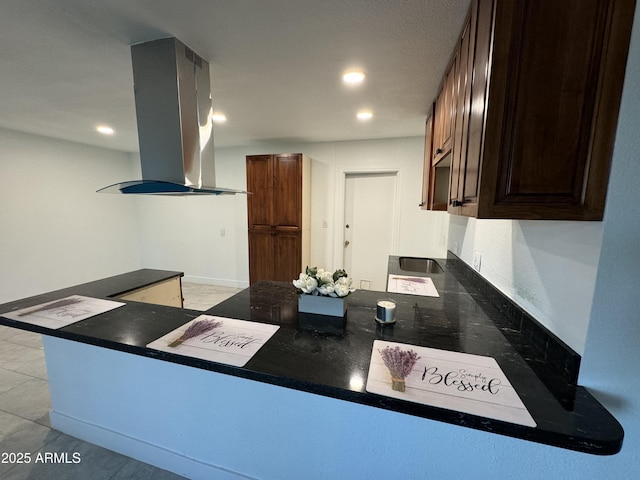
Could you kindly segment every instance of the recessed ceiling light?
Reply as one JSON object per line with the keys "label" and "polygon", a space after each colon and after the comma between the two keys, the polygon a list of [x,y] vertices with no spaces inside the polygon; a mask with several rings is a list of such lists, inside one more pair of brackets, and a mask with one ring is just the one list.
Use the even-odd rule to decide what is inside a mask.
{"label": "recessed ceiling light", "polygon": [[362,83],[364,80],[365,76],[364,72],[357,70],[351,70],[344,73],[342,78],[344,83],[350,85],[356,85]]}
{"label": "recessed ceiling light", "polygon": [[218,112],[214,112],[211,117],[213,122],[216,123],[220,124],[221,123],[225,123],[227,119],[225,115],[222,113]]}
{"label": "recessed ceiling light", "polygon": [[103,125],[101,125],[96,127],[96,130],[100,133],[104,135],[112,135],[115,133],[113,128]]}
{"label": "recessed ceiling light", "polygon": [[371,119],[373,117],[373,113],[371,111],[367,110],[362,110],[357,113],[357,118],[362,121],[366,121]]}

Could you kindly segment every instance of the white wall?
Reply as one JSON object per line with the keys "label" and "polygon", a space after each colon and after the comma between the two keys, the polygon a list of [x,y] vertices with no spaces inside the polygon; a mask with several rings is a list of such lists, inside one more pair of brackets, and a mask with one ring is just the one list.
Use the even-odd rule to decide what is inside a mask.
{"label": "white wall", "polygon": [[640,386],[635,376],[640,360],[640,223],[637,206],[632,205],[640,184],[640,137],[638,133],[640,129],[640,8],[636,7],[633,40],[628,63],[623,97],[603,227],[603,236],[587,339],[580,375],[580,383],[587,387],[617,418],[625,430],[625,438],[622,452],[612,459],[600,463],[601,478],[635,478],[640,470]]}
{"label": "white wall", "polygon": [[134,211],[124,199],[114,195],[94,193],[99,188],[131,177],[131,161],[125,153],[0,129],[0,263],[0,303],[140,268],[136,238],[137,234]]}
{"label": "white wall", "polygon": [[451,216],[448,241],[449,249],[460,256],[463,261],[473,266],[474,254],[480,254],[480,274],[542,323],[577,352],[582,355],[586,338],[602,234],[602,222],[527,221],[505,220],[480,220]]}
{"label": "white wall", "polygon": [[[340,226],[336,225],[343,192],[339,191],[340,177],[345,170],[379,169],[398,169],[400,205],[399,239],[396,254],[445,257],[448,217],[445,213],[421,211],[418,207],[421,193],[423,138],[413,138],[327,143],[273,143],[248,147],[216,149],[216,170],[218,187],[246,189],[246,175],[245,156],[251,154],[278,153],[303,153],[311,158],[312,195],[311,229],[311,263],[329,269],[339,267],[341,262],[336,253],[336,234],[341,235]],[[246,198],[243,194],[234,196],[169,198],[148,197],[136,197],[141,238],[142,265],[155,268],[179,269],[185,272],[185,280],[242,287],[248,285],[248,248]],[[226,232],[224,238],[219,234],[222,229]],[[327,228],[323,228],[323,221],[327,222]]]}
{"label": "white wall", "polygon": [[[0,241],[0,267],[3,273],[0,301],[7,301],[143,267],[184,271],[187,280],[241,287],[248,285],[248,259],[246,199],[244,195],[195,197],[123,196],[94,193],[99,188],[118,181],[140,178],[138,156],[49,138],[3,130],[0,134],[0,158],[2,175],[0,179],[0,223],[4,232]],[[421,137],[372,141],[304,144],[285,143],[217,150],[216,166],[218,186],[246,189],[245,155],[258,153],[303,152],[312,158],[312,263],[332,268],[339,266],[341,259],[334,257],[336,206],[341,203],[338,181],[344,170],[381,169],[398,169],[400,197],[400,227],[397,254],[442,257],[446,255],[445,241],[448,225],[448,214],[422,211],[417,206],[420,201],[423,146]],[[322,228],[325,219],[329,228]]]}

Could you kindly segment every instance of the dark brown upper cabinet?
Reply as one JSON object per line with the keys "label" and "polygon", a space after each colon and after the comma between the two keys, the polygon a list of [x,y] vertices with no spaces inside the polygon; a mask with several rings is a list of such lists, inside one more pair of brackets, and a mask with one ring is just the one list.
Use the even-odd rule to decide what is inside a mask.
{"label": "dark brown upper cabinet", "polygon": [[[634,11],[636,0],[473,0],[470,10],[454,54],[453,121],[448,212],[456,214],[485,218],[583,220],[602,220]],[[437,113],[434,119],[434,133],[439,127]]]}

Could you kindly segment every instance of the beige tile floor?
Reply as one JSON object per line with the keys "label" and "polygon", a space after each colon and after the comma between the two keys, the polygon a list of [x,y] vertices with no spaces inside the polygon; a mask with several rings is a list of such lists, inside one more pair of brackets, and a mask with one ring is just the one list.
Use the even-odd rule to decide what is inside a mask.
{"label": "beige tile floor", "polygon": [[243,289],[238,288],[183,282],[182,287],[184,302],[184,307],[196,310],[206,310],[232,296]]}
{"label": "beige tile floor", "polygon": [[[117,479],[144,480],[176,480],[182,477],[58,432],[50,428],[48,413],[50,404],[44,353],[40,335],[0,325],[0,478],[4,480],[113,480]],[[189,283],[182,283],[186,309],[205,310],[238,292],[241,289]],[[76,464],[48,464],[35,462],[38,453],[67,453],[70,459],[74,452],[79,453],[81,461]],[[30,454],[31,464],[12,463],[13,454]]]}

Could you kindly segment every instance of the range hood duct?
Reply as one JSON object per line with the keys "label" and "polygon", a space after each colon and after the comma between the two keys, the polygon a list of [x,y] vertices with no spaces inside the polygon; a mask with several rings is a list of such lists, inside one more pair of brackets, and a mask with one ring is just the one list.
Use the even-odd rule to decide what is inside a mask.
{"label": "range hood duct", "polygon": [[133,194],[191,195],[247,193],[243,191],[216,187],[212,116],[213,112],[210,88],[209,64],[176,38],[166,38],[131,46],[131,50],[142,179],[118,183],[98,190],[102,192]]}

